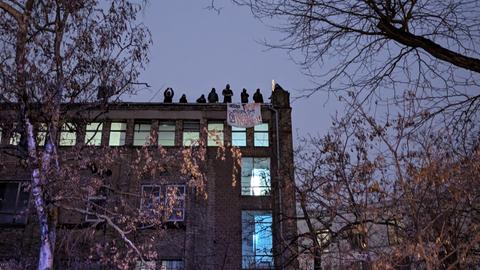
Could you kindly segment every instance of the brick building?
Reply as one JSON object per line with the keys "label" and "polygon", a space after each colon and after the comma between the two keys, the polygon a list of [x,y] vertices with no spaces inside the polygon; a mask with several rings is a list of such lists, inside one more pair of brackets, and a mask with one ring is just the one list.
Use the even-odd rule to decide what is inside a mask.
{"label": "brick building", "polygon": [[[295,194],[293,186],[293,165],[291,111],[288,92],[278,87],[272,93],[271,104],[261,104],[262,123],[252,128],[235,128],[227,124],[226,105],[221,103],[208,104],[126,103],[112,104],[107,112],[81,130],[62,129],[58,139],[60,147],[66,151],[71,146],[88,141],[91,146],[123,147],[132,154],[151,137],[167,149],[180,148],[188,145],[193,140],[205,141],[207,145],[206,172],[206,199],[195,198],[195,194],[180,180],[165,181],[160,184],[151,179],[136,185],[127,185],[130,190],[136,190],[143,194],[166,194],[174,189],[181,201],[167,221],[182,226],[170,226],[164,238],[154,246],[160,256],[146,265],[135,264],[135,269],[230,269],[298,269],[298,264],[295,258],[297,227],[295,217]],[[30,256],[38,251],[38,225],[30,201],[30,194],[22,188],[22,183],[28,183],[30,175],[15,158],[2,151],[0,160],[2,167],[0,174],[0,260]],[[232,185],[231,162],[226,166],[217,161],[215,144],[204,130],[216,130],[221,143],[238,147],[242,153],[241,168],[238,172],[239,185]],[[97,221],[97,217],[88,215],[69,215],[59,212],[59,224],[83,224]],[[14,148],[19,141],[19,136],[4,127],[0,132],[0,147],[4,149]],[[120,165],[112,169],[112,178],[122,182],[128,182]],[[93,204],[106,198],[100,196],[89,198]],[[148,201],[142,197],[138,207],[148,207]],[[148,229],[141,233],[148,237]],[[67,230],[72,227],[64,226],[61,230]]]}

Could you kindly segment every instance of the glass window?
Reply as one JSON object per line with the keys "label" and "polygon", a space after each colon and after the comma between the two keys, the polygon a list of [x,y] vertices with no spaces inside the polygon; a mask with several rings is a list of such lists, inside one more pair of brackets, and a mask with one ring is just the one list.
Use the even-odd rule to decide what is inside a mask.
{"label": "glass window", "polygon": [[62,146],[74,146],[76,143],[76,134],[75,125],[74,127],[73,123],[64,123],[62,126],[60,134],[60,140],[59,145]]}
{"label": "glass window", "polygon": [[46,142],[47,131],[47,127],[46,123],[40,123],[37,128],[37,135],[36,137],[37,145],[42,146],[44,146]]}
{"label": "glass window", "polygon": [[272,215],[270,211],[242,211],[242,269],[273,269],[274,264],[273,263],[272,248],[273,244],[272,235]]}
{"label": "glass window", "polygon": [[183,124],[183,146],[186,146],[197,145],[199,141],[200,137],[200,126],[199,121],[185,121]]}
{"label": "glass window", "polygon": [[26,216],[26,211],[28,207],[29,192],[26,190],[28,186],[28,182],[23,183],[21,182],[4,182],[0,184],[0,223],[14,223],[25,224],[27,215]]}
{"label": "glass window", "polygon": [[260,196],[269,195],[271,190],[270,167],[270,158],[264,158],[242,157],[241,164],[241,195],[254,196]]}
{"label": "glass window", "polygon": [[232,145],[234,146],[245,147],[247,142],[247,139],[246,128],[234,127],[232,127]]}
{"label": "glass window", "polygon": [[185,217],[185,185],[169,185],[166,189],[166,200],[165,204],[167,221],[183,221]]}
{"label": "glass window", "polygon": [[149,123],[135,123],[134,128],[134,138],[133,145],[136,146],[141,146],[149,144],[150,140],[150,136],[151,124]]}
{"label": "glass window", "polygon": [[257,147],[268,147],[269,145],[269,128],[268,123],[264,123],[262,124],[256,125],[254,128],[254,146]]}
{"label": "glass window", "polygon": [[142,188],[141,203],[141,209],[144,210],[151,210],[156,209],[163,200],[162,199],[163,197],[161,193],[161,187],[157,185],[142,185],[141,188]]}
{"label": "glass window", "polygon": [[207,146],[223,146],[224,140],[224,126],[223,122],[211,122],[213,123],[208,123],[208,137]]}
{"label": "glass window", "polygon": [[109,138],[109,145],[112,146],[121,146],[125,144],[125,140],[126,134],[127,124],[123,122],[112,122],[111,124]]}
{"label": "glass window", "polygon": [[184,264],[182,260],[162,260],[161,265],[161,270],[184,270]]}
{"label": "glass window", "polygon": [[93,122],[95,123],[91,123],[86,126],[85,143],[87,145],[101,146],[102,134],[103,124],[98,122]]}
{"label": "glass window", "polygon": [[106,210],[105,211],[106,197],[104,196],[90,196],[89,198],[88,196],[87,207],[87,212],[85,216],[85,221],[90,222],[94,222],[101,221],[104,220],[96,215],[98,214],[105,214]]}
{"label": "glass window", "polygon": [[159,124],[158,135],[158,144],[162,146],[175,146],[175,122],[162,122],[162,120]]}

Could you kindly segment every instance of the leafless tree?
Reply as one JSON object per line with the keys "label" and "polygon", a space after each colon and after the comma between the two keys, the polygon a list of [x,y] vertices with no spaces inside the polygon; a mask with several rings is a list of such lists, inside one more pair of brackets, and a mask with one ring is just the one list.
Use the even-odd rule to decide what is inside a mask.
{"label": "leafless tree", "polygon": [[392,105],[414,98],[417,102],[416,106],[417,116],[447,116],[453,124],[459,123],[459,130],[469,123],[477,120],[480,101],[479,75],[480,71],[480,57],[478,46],[480,39],[480,21],[477,14],[480,13],[480,4],[476,1],[419,1],[403,0],[373,1],[297,0],[293,1],[271,0],[234,0],[235,3],[249,7],[254,15],[284,35],[280,41],[266,40],[266,46],[286,50],[317,85],[313,88],[302,93],[301,96],[308,97],[318,91],[329,91],[345,97],[345,92],[356,96],[361,102],[370,101],[376,104]]}

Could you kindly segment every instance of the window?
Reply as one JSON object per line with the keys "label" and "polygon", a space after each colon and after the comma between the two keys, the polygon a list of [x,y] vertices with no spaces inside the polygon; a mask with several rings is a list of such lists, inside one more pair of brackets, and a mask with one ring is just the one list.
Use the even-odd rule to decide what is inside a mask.
{"label": "window", "polygon": [[350,231],[350,242],[352,249],[361,250],[365,250],[367,247],[367,231],[366,227],[361,225],[358,225]]}
{"label": "window", "polygon": [[272,242],[272,216],[270,211],[242,211],[242,269],[273,269]]}
{"label": "window", "polygon": [[158,144],[162,146],[175,146],[175,122],[160,122],[159,124],[158,137]]}
{"label": "window", "polygon": [[163,189],[165,193],[163,195],[161,186],[157,185],[142,185],[142,190],[141,209],[145,215],[156,216],[160,215],[165,217],[165,220],[171,222],[184,221],[185,215],[185,185],[168,185]]}
{"label": "window", "polygon": [[223,122],[211,122],[213,123],[208,123],[208,137],[207,146],[223,146],[224,140],[224,126]]}
{"label": "window", "polygon": [[46,123],[40,123],[37,128],[37,134],[36,139],[38,147],[39,146],[44,146],[46,142],[47,131],[47,127]]}
{"label": "window", "polygon": [[162,260],[161,265],[161,270],[184,270],[184,262],[181,260]]}
{"label": "window", "polygon": [[21,134],[17,132],[12,132],[10,138],[9,144],[12,145],[18,145],[20,142],[21,138]]}
{"label": "window", "polygon": [[141,208],[142,211],[144,211],[149,214],[154,215],[156,211],[157,212],[158,212],[160,207],[160,211],[163,211],[163,196],[161,193],[161,187],[157,185],[142,185]]}
{"label": "window", "polygon": [[270,158],[262,158],[244,157],[241,161],[241,195],[260,196],[269,195],[271,190],[270,167]]}
{"label": "window", "polygon": [[105,214],[105,210],[106,198],[105,196],[90,196],[89,198],[88,196],[87,207],[87,212],[85,216],[85,221],[90,222],[96,222],[104,220],[100,218],[96,215],[99,214]]}
{"label": "window", "polygon": [[232,125],[232,145],[234,146],[245,147],[246,145],[247,137],[246,132],[246,128],[233,127]]}
{"label": "window", "polygon": [[134,138],[133,145],[136,146],[142,146],[148,144],[150,141],[150,136],[151,124],[149,123],[135,123],[134,128]]}
{"label": "window", "polygon": [[257,147],[268,147],[269,145],[269,130],[268,123],[264,123],[262,124],[256,125],[254,128],[254,146]]}
{"label": "window", "polygon": [[74,126],[73,123],[64,123],[62,126],[60,134],[60,140],[59,145],[62,146],[74,146],[76,143],[76,131]]}
{"label": "window", "polygon": [[26,211],[28,207],[29,194],[27,190],[28,182],[0,182],[0,223],[4,223],[25,224],[27,215],[26,216]]}
{"label": "window", "polygon": [[94,122],[92,123],[91,123],[86,126],[85,143],[86,145],[101,146],[103,123]]}
{"label": "window", "polygon": [[112,122],[111,124],[109,138],[109,146],[121,146],[125,144],[125,141],[127,124],[123,122]]}
{"label": "window", "polygon": [[166,212],[167,221],[184,221],[185,217],[185,185],[169,185],[166,189],[166,199],[165,206],[167,213]]}
{"label": "window", "polygon": [[328,229],[325,229],[317,231],[317,235],[316,235],[318,243],[323,252],[328,252],[329,250],[328,246],[330,245],[332,235]]}
{"label": "window", "polygon": [[200,138],[200,126],[199,121],[185,121],[183,124],[183,146],[186,146],[197,145]]}

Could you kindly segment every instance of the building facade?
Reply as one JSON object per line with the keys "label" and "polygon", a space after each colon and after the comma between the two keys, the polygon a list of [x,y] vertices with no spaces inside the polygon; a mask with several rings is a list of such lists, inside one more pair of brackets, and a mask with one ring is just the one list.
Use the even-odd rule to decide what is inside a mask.
{"label": "building facade", "polygon": [[[163,237],[154,243],[155,258],[145,262],[132,262],[128,265],[133,269],[299,269],[296,257],[296,243],[297,233],[293,171],[293,157],[291,111],[288,92],[278,87],[272,92],[271,103],[260,105],[263,123],[251,128],[237,128],[228,125],[226,105],[221,103],[206,104],[188,103],[184,104],[148,103],[123,103],[113,104],[103,113],[80,129],[70,127],[66,121],[58,137],[60,151],[66,151],[80,144],[87,145],[90,150],[103,147],[117,147],[133,157],[143,145],[154,142],[166,149],[184,149],[196,142],[202,142],[206,145],[205,172],[205,196],[197,196],[195,190],[182,180],[167,175],[160,181],[151,178],[137,183],[130,183],[124,167],[130,164],[120,164],[108,170],[108,177],[127,191],[137,192],[141,196],[131,203],[147,212],[158,199],[168,204],[170,194],[175,193],[175,201],[165,221],[166,227]],[[0,260],[8,261],[35,256],[38,251],[38,224],[28,188],[30,173],[20,160],[5,153],[16,148],[20,141],[20,135],[9,130],[6,123],[0,133],[1,156],[0,187]],[[96,237],[104,237],[109,234],[108,226],[100,226],[106,221],[88,212],[108,201],[108,196],[104,194],[89,197],[83,214],[73,214],[66,210],[58,209],[58,230],[60,235],[94,225],[98,228]],[[218,143],[228,149],[233,145],[242,153],[239,171],[232,170],[235,165],[233,158],[225,150],[225,161],[218,160]],[[81,269],[73,264],[65,265],[61,263],[66,250],[56,250],[58,268]],[[134,237],[136,242],[141,242],[155,228],[147,228],[137,232]],[[232,183],[232,172],[237,175],[238,183]],[[37,140],[41,141],[41,124]],[[84,258],[79,257],[79,266]]]}

